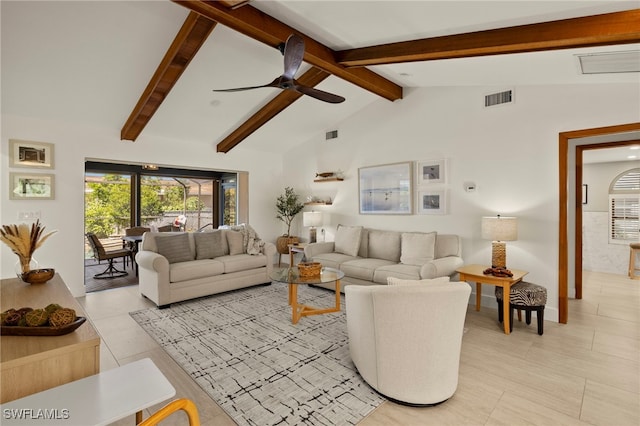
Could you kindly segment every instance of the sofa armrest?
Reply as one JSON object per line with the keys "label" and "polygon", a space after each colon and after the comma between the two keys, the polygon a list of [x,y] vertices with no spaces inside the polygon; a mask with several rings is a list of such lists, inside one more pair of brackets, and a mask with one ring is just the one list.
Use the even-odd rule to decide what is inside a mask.
{"label": "sofa armrest", "polygon": [[429,279],[433,278],[453,275],[457,268],[461,267],[464,263],[462,258],[457,256],[450,256],[442,258],[435,259],[421,266],[420,275],[421,279]]}
{"label": "sofa armrest", "polygon": [[334,252],[334,248],[335,246],[334,242],[319,242],[315,243],[310,243],[305,246],[304,250],[304,254],[306,259],[311,259],[317,255],[323,253],[330,253]]}
{"label": "sofa armrest", "polygon": [[139,275],[139,292],[151,300],[159,306],[170,304],[169,273],[169,261],[163,256],[150,250],[143,250],[136,253],[136,261],[138,265]]}
{"label": "sofa armrest", "polygon": [[270,276],[273,270],[275,260],[275,256],[277,251],[275,244],[269,242],[265,242],[261,250],[263,254],[267,257],[267,275]]}

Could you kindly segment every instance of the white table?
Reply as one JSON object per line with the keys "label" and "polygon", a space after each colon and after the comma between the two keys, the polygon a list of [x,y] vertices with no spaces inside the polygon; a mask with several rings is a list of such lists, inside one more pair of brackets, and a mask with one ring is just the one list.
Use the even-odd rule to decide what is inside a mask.
{"label": "white table", "polygon": [[0,405],[0,421],[1,425],[29,425],[40,424],[49,426],[62,425],[68,426],[73,425],[83,426],[98,425],[107,425],[132,414],[136,413],[136,424],[142,420],[142,410],[171,398],[176,394],[176,390],[151,360],[146,358],[117,368]]}

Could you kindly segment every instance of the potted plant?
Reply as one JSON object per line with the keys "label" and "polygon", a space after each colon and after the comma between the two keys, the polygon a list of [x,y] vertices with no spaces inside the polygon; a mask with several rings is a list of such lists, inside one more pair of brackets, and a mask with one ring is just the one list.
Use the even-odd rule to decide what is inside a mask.
{"label": "potted plant", "polygon": [[305,205],[299,201],[299,197],[291,187],[286,187],[285,192],[278,197],[276,203],[276,217],[287,225],[287,230],[285,234],[277,239],[276,246],[278,253],[283,254],[288,254],[288,245],[299,242],[298,237],[289,235],[292,222],[296,215],[302,211]]}

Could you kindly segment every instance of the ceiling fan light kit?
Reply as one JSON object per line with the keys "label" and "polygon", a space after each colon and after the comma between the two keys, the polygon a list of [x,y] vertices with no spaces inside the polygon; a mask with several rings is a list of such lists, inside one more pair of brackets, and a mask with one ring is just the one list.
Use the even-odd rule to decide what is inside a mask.
{"label": "ceiling fan light kit", "polygon": [[250,90],[260,88],[270,87],[279,88],[285,90],[292,90],[302,94],[307,95],[322,101],[330,103],[340,103],[345,101],[344,97],[301,84],[294,78],[302,63],[305,49],[304,40],[299,36],[291,33],[283,47],[278,46],[278,49],[282,51],[284,56],[284,73],[269,83],[264,85],[225,89],[214,89],[215,92],[232,92]]}

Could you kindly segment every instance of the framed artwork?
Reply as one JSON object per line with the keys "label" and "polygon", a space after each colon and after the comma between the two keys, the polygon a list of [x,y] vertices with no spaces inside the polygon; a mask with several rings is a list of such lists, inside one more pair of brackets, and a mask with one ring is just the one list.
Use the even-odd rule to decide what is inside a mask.
{"label": "framed artwork", "polygon": [[587,204],[588,202],[588,185],[586,184],[582,184],[582,204]]}
{"label": "framed artwork", "polygon": [[10,185],[9,192],[9,198],[13,200],[49,200],[54,199],[54,174],[35,174],[9,173],[9,180]]}
{"label": "framed artwork", "polygon": [[417,177],[416,181],[419,185],[424,184],[429,184],[438,183],[442,184],[446,183],[446,169],[447,163],[446,159],[441,159],[437,160],[429,160],[417,162],[416,172],[417,170]]}
{"label": "framed artwork", "polygon": [[359,214],[412,214],[412,162],[382,165],[359,168]]}
{"label": "framed artwork", "polygon": [[447,194],[446,190],[433,190],[431,191],[420,191],[418,194],[418,212],[421,214],[446,214],[447,212],[446,205],[447,207]]}
{"label": "framed artwork", "polygon": [[49,169],[54,169],[54,145],[50,143],[26,141],[23,140],[9,139],[9,167],[23,167]]}

